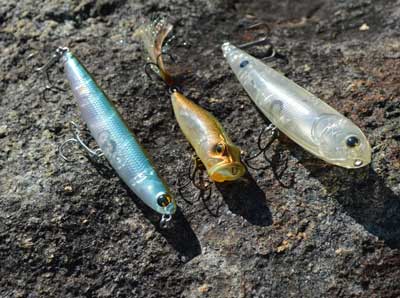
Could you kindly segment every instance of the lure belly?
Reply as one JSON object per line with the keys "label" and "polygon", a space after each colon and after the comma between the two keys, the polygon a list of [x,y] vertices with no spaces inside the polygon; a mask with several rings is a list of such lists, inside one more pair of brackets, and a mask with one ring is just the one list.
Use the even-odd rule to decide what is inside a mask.
{"label": "lure belly", "polygon": [[369,164],[371,160],[371,149],[368,141],[360,129],[348,119],[324,102],[292,81],[254,57],[229,43],[223,43],[222,50],[224,55],[233,71],[244,88],[257,106],[276,127],[301,146],[313,154],[329,163],[348,168],[358,168]]}
{"label": "lure belly", "polygon": [[150,207],[159,213],[169,215],[174,213],[176,209],[175,201],[171,197],[167,188],[156,172],[144,150],[127,127],[118,112],[85,68],[73,54],[69,51],[64,51],[62,58],[66,75],[79,106],[83,120],[85,121],[91,133],[107,159],[118,174],[134,193]]}
{"label": "lure belly", "polygon": [[235,180],[242,176],[245,172],[245,168],[240,160],[240,149],[231,141],[218,121],[212,114],[194,103],[175,90],[171,95],[172,104],[175,116],[180,127],[183,133],[190,143],[198,156],[204,165],[211,180],[217,182],[230,181]]}

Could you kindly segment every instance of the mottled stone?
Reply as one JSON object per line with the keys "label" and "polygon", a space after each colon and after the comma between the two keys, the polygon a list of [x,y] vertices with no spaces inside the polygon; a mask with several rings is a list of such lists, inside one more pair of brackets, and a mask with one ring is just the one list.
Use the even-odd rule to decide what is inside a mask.
{"label": "mottled stone", "polygon": [[[0,297],[366,297],[400,297],[400,253],[400,90],[399,29],[400,3],[394,0],[224,1],[220,0],[134,1],[115,0],[55,1],[0,1],[0,283]],[[273,143],[267,154],[277,165],[273,168],[261,157],[252,161],[253,169],[240,181],[215,186],[210,200],[196,200],[197,190],[191,185],[182,192],[189,203],[178,196],[178,184],[186,181],[187,168],[193,152],[181,133],[172,113],[168,95],[163,85],[146,77],[143,70],[145,62],[139,46],[132,36],[142,18],[167,17],[174,25],[173,38],[166,49],[175,59],[174,72],[183,74],[181,85],[186,95],[213,113],[247,157],[256,153],[258,135],[268,122],[253,105],[223,59],[220,46],[225,41],[241,44],[267,36],[282,58],[268,63],[339,110],[361,127],[374,147],[371,166],[357,170],[347,170],[330,166],[312,156],[283,136]],[[33,71],[48,61],[58,46],[68,46],[74,51],[116,105],[129,126],[149,152],[162,175],[176,195],[180,210],[174,219],[172,229],[159,229],[159,215],[150,210],[107,168],[91,162],[75,150],[75,163],[65,163],[58,157],[57,146],[72,136],[67,123],[72,120],[79,122],[79,112],[60,65],[50,68],[49,77],[60,90],[45,91],[45,75]],[[272,50],[268,45],[247,49],[257,56],[268,56]]]}

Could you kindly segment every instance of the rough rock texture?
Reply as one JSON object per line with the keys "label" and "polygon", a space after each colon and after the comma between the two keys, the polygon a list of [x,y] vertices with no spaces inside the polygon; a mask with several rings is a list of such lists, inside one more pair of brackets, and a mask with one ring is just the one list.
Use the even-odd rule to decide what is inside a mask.
{"label": "rough rock texture", "polygon": [[[400,291],[400,41],[400,0],[309,0],[305,1],[155,0],[14,1],[0,0],[0,297],[400,297]],[[114,174],[82,157],[76,163],[63,163],[58,156],[57,147],[72,136],[67,124],[71,120],[79,121],[79,113],[60,66],[53,67],[49,75],[55,85],[66,90],[45,91],[45,74],[33,72],[49,59],[57,46],[68,46],[78,55],[119,109],[130,127],[152,156],[161,173],[176,194],[179,183],[186,181],[186,170],[193,152],[176,125],[164,86],[147,78],[143,71],[144,61],[140,46],[131,36],[144,17],[166,16],[174,25],[174,36],[167,49],[177,60],[174,68],[184,74],[182,84],[185,94],[215,114],[247,156],[256,152],[258,135],[267,122],[250,101],[222,57],[220,46],[226,39],[238,44],[268,35],[281,55],[287,57],[288,63],[278,60],[270,63],[350,118],[364,130],[374,148],[372,166],[357,170],[347,170],[329,166],[313,157],[295,144],[283,138],[275,142],[268,152],[278,166],[273,168],[261,157],[251,163],[263,170],[251,170],[242,181],[214,186],[212,197],[196,200],[197,191],[192,185],[183,191],[186,201],[177,195],[180,210],[171,229],[163,230],[158,227],[159,216],[141,203]],[[252,51],[267,52],[267,48],[257,47]]]}

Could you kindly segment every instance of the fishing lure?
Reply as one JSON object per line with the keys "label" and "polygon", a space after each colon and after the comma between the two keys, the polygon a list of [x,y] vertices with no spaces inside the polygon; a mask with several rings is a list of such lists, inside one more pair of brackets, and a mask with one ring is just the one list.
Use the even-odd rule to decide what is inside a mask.
{"label": "fishing lure", "polygon": [[153,22],[146,22],[141,26],[134,32],[133,37],[142,41],[144,47],[149,55],[148,59],[152,62],[148,64],[156,67],[152,69],[161,77],[161,79],[168,85],[173,85],[173,80],[170,74],[166,71],[162,56],[164,54],[162,50],[164,41],[165,39],[171,31],[173,27],[171,24],[167,23],[165,19],[160,19]]}
{"label": "fishing lure", "polygon": [[257,106],[274,125],[294,141],[313,154],[329,163],[348,168],[358,168],[369,164],[371,160],[371,148],[369,143],[362,131],[348,119],[324,102],[312,94],[253,56],[227,42],[222,45],[223,54],[239,81]]}
{"label": "fishing lure", "polygon": [[177,121],[183,133],[194,149],[197,155],[204,165],[211,180],[217,182],[232,181],[237,179],[245,174],[245,168],[240,160],[240,150],[230,139],[216,118],[210,113],[201,107],[191,101],[178,91],[174,90],[171,95],[171,99],[174,112]]}
{"label": "fishing lure", "polygon": [[148,156],[126,125],[116,109],[85,68],[73,54],[66,48],[62,48],[58,50],[58,54],[62,61],[66,75],[81,112],[82,117],[100,148],[104,155],[121,178],[138,197],[150,207],[159,213],[163,214],[162,223],[171,219],[171,215],[176,211],[176,204],[164,182],[159,177]]}
{"label": "fishing lure", "polygon": [[135,35],[141,39],[150,57],[151,65],[156,67],[157,72],[166,84],[170,87],[171,93],[171,101],[176,119],[183,133],[193,148],[206,169],[211,180],[216,182],[231,181],[235,180],[242,176],[245,172],[245,168],[241,161],[240,154],[240,150],[231,140],[226,133],[217,119],[210,113],[184,96],[178,89],[173,86],[173,78],[165,68],[162,59],[162,45],[165,38],[172,29],[171,25],[162,20],[157,22],[144,24],[136,31]]}

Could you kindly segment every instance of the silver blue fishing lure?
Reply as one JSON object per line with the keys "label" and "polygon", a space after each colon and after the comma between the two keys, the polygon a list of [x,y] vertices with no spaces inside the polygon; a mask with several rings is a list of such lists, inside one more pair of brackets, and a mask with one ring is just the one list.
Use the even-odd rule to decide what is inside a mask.
{"label": "silver blue fishing lure", "polygon": [[79,106],[82,118],[85,122],[104,155],[121,178],[138,197],[150,207],[159,213],[163,215],[163,220],[169,220],[171,216],[176,210],[176,204],[163,180],[159,177],[143,147],[138,142],[133,134],[129,129],[114,106],[100,88],[86,69],[72,53],[67,48],[61,48],[61,57],[66,75]]}

